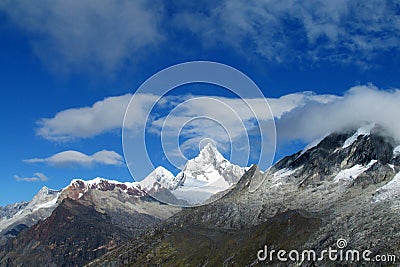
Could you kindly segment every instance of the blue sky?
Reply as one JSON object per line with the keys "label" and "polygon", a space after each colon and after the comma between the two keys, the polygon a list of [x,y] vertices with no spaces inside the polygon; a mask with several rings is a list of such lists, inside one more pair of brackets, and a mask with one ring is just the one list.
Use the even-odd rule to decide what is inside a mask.
{"label": "blue sky", "polygon": [[[72,178],[92,179],[97,176],[124,181],[131,181],[132,177],[123,160],[121,113],[131,96],[143,82],[166,67],[189,61],[214,61],[234,67],[253,80],[272,104],[278,132],[278,147],[276,159],[302,148],[305,144],[329,131],[372,119],[388,126],[396,137],[400,129],[396,121],[400,82],[399,64],[400,30],[400,3],[396,1],[308,1],[304,3],[296,1],[234,1],[203,3],[180,1],[89,1],[81,2],[59,1],[1,1],[0,6],[0,85],[3,93],[0,102],[2,127],[1,144],[1,170],[0,205],[30,199],[44,185],[53,188],[65,187]],[[218,96],[220,100],[229,102],[230,94],[214,86],[192,85],[181,88],[173,93],[176,101],[185,101],[189,94],[197,96]],[[157,135],[148,137],[149,154],[156,163],[168,165],[160,154]],[[194,103],[192,116],[206,113]],[[161,109],[154,116],[164,119],[169,109]],[[193,146],[187,150],[186,158],[194,155],[197,147]],[[81,122],[85,116],[93,116],[94,122]],[[73,110],[61,119],[56,116],[66,110]],[[148,170],[142,170],[137,173],[139,180]],[[195,137],[188,135],[182,139],[182,143]],[[103,103],[101,111],[95,108],[96,103]],[[177,112],[178,119],[187,111]],[[194,124],[187,128],[201,129]]]}

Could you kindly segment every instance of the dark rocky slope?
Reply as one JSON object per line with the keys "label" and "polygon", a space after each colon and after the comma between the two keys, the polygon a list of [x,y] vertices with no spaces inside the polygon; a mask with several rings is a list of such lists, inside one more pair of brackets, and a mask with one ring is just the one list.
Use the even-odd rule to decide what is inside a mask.
{"label": "dark rocky slope", "polygon": [[[334,133],[328,136],[317,145],[307,150],[282,159],[266,173],[262,173],[254,166],[246,172],[236,186],[222,198],[203,206],[185,209],[175,215],[160,226],[138,239],[132,240],[91,263],[90,266],[267,266],[396,266],[396,262],[383,263],[373,262],[337,262],[326,260],[315,262],[257,262],[255,254],[265,243],[276,249],[312,249],[319,252],[330,247],[335,248],[338,239],[343,238],[348,242],[347,249],[372,250],[371,257],[380,254],[395,254],[399,262],[400,240],[400,201],[396,196],[400,196],[400,185],[396,186],[400,169],[399,156],[394,154],[395,141],[375,128],[371,133],[357,136],[347,146],[343,145],[355,132]],[[287,235],[292,229],[296,229],[299,235]]]}
{"label": "dark rocky slope", "polygon": [[159,228],[149,235],[141,237],[127,243],[97,260],[92,262],[88,266],[120,266],[124,265],[135,266],[249,266],[257,263],[257,251],[266,245],[272,248],[281,248],[289,250],[296,247],[300,247],[321,224],[321,220],[310,215],[305,212],[293,211],[288,211],[275,216],[259,225],[244,229],[240,229],[213,227],[209,225],[198,225],[186,223],[179,225],[170,225]]}
{"label": "dark rocky slope", "polygon": [[89,261],[97,258],[140,232],[140,230],[160,221],[149,215],[135,213],[129,214],[123,213],[111,215],[97,211],[92,202],[84,199],[76,200],[65,198],[62,202],[53,212],[50,217],[25,230],[14,240],[9,240],[0,252],[0,266],[81,266]]}
{"label": "dark rocky slope", "polygon": [[81,266],[85,263],[98,257],[130,237],[129,233],[126,230],[112,224],[112,220],[109,216],[97,212],[93,206],[88,202],[65,199],[54,211],[51,216],[28,229],[24,231],[15,239],[9,241],[0,253],[0,266]]}

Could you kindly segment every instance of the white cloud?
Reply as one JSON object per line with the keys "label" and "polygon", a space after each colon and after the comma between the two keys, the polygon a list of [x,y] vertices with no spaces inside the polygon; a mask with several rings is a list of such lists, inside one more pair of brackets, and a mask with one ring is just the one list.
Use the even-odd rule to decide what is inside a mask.
{"label": "white cloud", "polygon": [[[231,98],[216,96],[198,96],[182,97],[182,103],[169,112],[150,122],[151,132],[161,135],[164,152],[173,163],[177,166],[184,164],[186,159],[181,155],[189,155],[197,151],[199,143],[205,139],[211,138],[221,151],[231,151],[231,160],[238,164],[247,165],[249,157],[253,157],[254,153],[263,147],[264,151],[273,151],[273,143],[275,139],[275,134],[271,120],[280,117],[291,110],[314,102],[325,103],[332,101],[339,97],[330,95],[317,95],[311,92],[304,92],[289,95],[278,98],[261,99],[257,98],[245,99]],[[257,127],[267,127],[271,129],[261,133]],[[261,141],[261,134],[265,139]],[[268,102],[272,112],[269,111]]]}
{"label": "white cloud", "polygon": [[89,166],[95,164],[112,165],[119,166],[123,164],[123,159],[121,155],[114,151],[104,150],[97,152],[92,155],[88,155],[81,152],[72,150],[60,152],[46,158],[35,158],[24,160],[24,162],[33,163],[41,163],[41,162],[56,166],[68,166],[72,165]]}
{"label": "white cloud", "polygon": [[37,172],[31,177],[21,177],[17,175],[14,175],[14,179],[19,182],[21,181],[28,182],[46,181],[49,179],[42,173],[38,172]]}
{"label": "white cloud", "polygon": [[[277,98],[268,99],[276,124],[278,141],[289,142],[296,140],[310,142],[332,132],[359,127],[368,123],[376,123],[382,126],[392,136],[400,142],[400,89],[382,90],[372,85],[351,87],[343,96],[327,95],[317,95],[310,92],[306,92],[287,95]],[[154,132],[161,131],[166,137],[163,141],[166,153],[170,153],[171,157],[180,155],[179,149],[183,151],[197,148],[197,144],[204,138],[211,137],[224,148],[230,144],[246,146],[248,135],[260,135],[258,131],[252,132],[252,114],[247,110],[242,100],[222,97],[212,97],[212,100],[198,98],[199,101],[188,101],[166,117],[161,117],[151,123],[154,128]],[[262,112],[262,99],[246,99],[254,109],[255,117],[260,120],[263,131],[263,136],[268,138],[272,136],[270,122],[272,118],[269,113]],[[177,146],[177,136],[184,137],[181,147]],[[194,117],[200,118],[187,124],[187,128],[181,128]],[[224,108],[222,102],[233,109]],[[225,133],[218,124],[224,125]],[[214,118],[215,122],[207,118]],[[264,140],[265,143],[272,140]]]}
{"label": "white cloud", "polygon": [[[76,108],[60,111],[52,118],[43,118],[38,121],[39,128],[36,130],[36,134],[46,139],[57,141],[67,141],[76,138],[85,138],[95,136],[99,134],[117,129],[121,129],[126,108],[132,96],[131,94],[126,94],[121,96],[109,97],[97,102],[89,107]],[[142,95],[138,94],[135,98],[135,103],[130,104],[134,107],[130,109],[133,113],[130,117],[129,127],[138,127],[140,123],[144,123],[143,119],[145,115],[146,107],[157,100],[156,96],[150,94]]]}
{"label": "white cloud", "polygon": [[139,57],[143,50],[155,45],[163,40],[162,32],[159,28],[159,13],[162,12],[157,3],[140,0],[136,1],[114,1],[110,0],[98,1],[94,0],[82,1],[54,1],[48,0],[34,1],[4,1],[0,2],[0,11],[4,11],[12,21],[28,33],[35,53],[53,68],[64,70],[65,67],[73,67],[77,68],[89,65],[99,71],[99,66],[107,71],[113,70],[125,60]]}
{"label": "white cloud", "polygon": [[[120,96],[108,97],[95,103],[89,107],[74,108],[65,110],[59,112],[52,118],[43,118],[38,121],[38,127],[36,130],[36,134],[46,139],[56,141],[67,141],[72,139],[87,138],[95,136],[109,131],[118,130],[122,128],[125,111],[132,96],[130,93]],[[174,130],[174,126],[181,125],[186,121],[199,116],[208,116],[222,123],[225,127],[236,128],[229,132],[235,136],[235,132],[242,130],[241,122],[249,123],[254,116],[249,108],[241,99],[237,99],[211,96],[207,98],[192,95],[179,97],[175,96],[162,98],[158,105],[174,106],[180,102],[190,100],[173,112],[169,117],[169,122],[165,127],[164,131]],[[337,96],[327,95],[317,95],[311,92],[303,92],[283,96],[279,98],[267,98],[274,117],[278,117],[296,107],[304,105],[309,102],[317,101],[323,103],[334,100]],[[130,114],[129,119],[125,126],[131,129],[141,129],[146,122],[147,112],[152,105],[157,102],[158,96],[150,94],[136,94],[129,110]],[[245,99],[254,110],[253,110],[258,119],[263,120],[271,119],[271,113],[265,111],[265,99]],[[151,126],[158,131],[166,118],[165,116],[159,116],[156,120],[152,121]]]}
{"label": "white cloud", "polygon": [[[146,123],[151,133],[161,134],[164,154],[178,167],[186,162],[182,155],[190,151],[196,151],[200,142],[206,138],[211,138],[222,151],[235,151],[244,157],[246,151],[257,159],[257,153],[249,150],[249,138],[252,146],[258,146],[272,153],[274,146],[274,134],[272,122],[276,123],[278,141],[289,142],[295,140],[310,142],[334,131],[361,126],[363,124],[373,122],[380,124],[393,136],[400,141],[400,124],[398,119],[400,112],[400,89],[381,90],[371,85],[353,87],[342,96],[328,95],[318,95],[311,92],[303,92],[267,99],[273,114],[266,110],[264,99],[253,98],[249,99],[237,99],[218,96],[193,96],[195,95],[167,97],[161,100],[151,114],[147,113],[158,98],[154,95],[144,94],[138,96],[130,109],[130,121],[124,125],[135,135],[135,131],[142,130]],[[110,97],[96,103],[90,107],[72,109],[59,112],[52,118],[42,120],[37,133],[43,137],[52,140],[67,140],[92,137],[113,130],[121,130],[125,109],[132,95],[125,95],[118,97]],[[75,151],[67,151],[42,159],[31,159],[27,162],[44,162],[55,165],[71,164],[90,165],[96,163],[115,165],[122,164],[122,157],[114,152],[97,153],[91,156]],[[257,129],[255,118],[259,120],[261,132]],[[258,138],[262,133],[264,140]],[[238,164],[239,160],[232,160]],[[244,100],[250,105],[245,104]]]}
{"label": "white cloud", "polygon": [[[183,125],[194,118],[211,118],[228,129],[233,129],[233,131],[228,131],[235,137],[237,132],[243,128],[243,123],[246,128],[253,126],[252,120],[256,118],[261,121],[264,121],[279,117],[295,108],[301,107],[310,103],[328,103],[340,97],[331,95],[317,95],[312,92],[302,92],[282,96],[279,98],[256,98],[244,99],[215,96],[198,96],[182,97],[182,103],[174,109],[166,116],[159,117],[150,123],[152,127],[156,128],[155,132],[160,131],[162,127],[164,131],[172,131],[181,130],[176,128]],[[200,127],[208,127],[199,121],[193,121],[190,131],[195,132],[201,131]],[[271,109],[269,113],[268,104]]]}
{"label": "white cloud", "polygon": [[296,108],[285,114],[281,118],[276,121],[278,137],[283,140],[292,140],[296,139],[306,141],[310,141],[331,132],[360,126],[367,123],[376,123],[382,126],[395,138],[400,142],[400,122],[399,118],[400,114],[400,89],[385,90],[381,90],[371,84],[367,86],[357,86],[352,88],[344,94],[344,96],[335,100],[325,104],[317,103],[312,103]]}
{"label": "white cloud", "polygon": [[[264,137],[273,136],[271,121],[274,117],[277,128],[277,138],[281,141],[301,140],[307,142],[314,140],[330,132],[352,127],[356,127],[369,122],[374,122],[383,126],[396,138],[400,141],[400,124],[398,118],[400,111],[400,89],[381,90],[371,85],[353,87],[342,96],[328,95],[317,95],[311,92],[303,92],[267,99],[273,115],[265,110],[265,103],[263,99],[245,99],[253,109],[254,115],[243,100],[218,96],[175,96],[170,99],[166,98],[159,102],[162,108],[153,110],[156,114],[151,113],[149,122],[147,112],[158,98],[157,96],[145,94],[139,96],[130,110],[132,114],[131,119],[125,126],[130,129],[141,130],[147,122],[151,133],[162,133],[162,141],[166,152],[172,157],[178,157],[182,153],[176,149],[186,150],[197,149],[197,145],[203,138],[213,138],[222,150],[229,151],[229,144],[246,146],[248,135],[256,137],[260,135],[255,126],[255,117],[260,121]],[[57,113],[55,117],[48,119],[42,119],[37,133],[43,137],[52,140],[67,140],[77,138],[86,138],[98,135],[112,130],[121,129],[126,106],[130,98],[131,94],[118,97],[110,97],[96,103],[91,107],[71,109]],[[85,165],[97,162],[107,164],[107,159],[86,155],[78,152],[69,152],[65,154],[55,155],[46,159],[33,159],[29,161],[40,161],[58,165],[72,161]],[[236,147],[236,151],[244,151],[242,147]],[[177,146],[179,137],[181,146]],[[116,162],[122,161],[115,157]]]}
{"label": "white cloud", "polygon": [[[212,138],[222,151],[240,151],[240,155],[245,156],[246,150],[253,157],[255,151],[249,151],[249,135],[253,136],[252,145],[259,139],[260,131],[254,130],[258,119],[263,125],[267,125],[272,129],[266,132],[271,140],[275,140],[275,133],[271,124],[262,121],[270,121],[273,117],[278,118],[286,112],[311,102],[317,102],[326,103],[338,97],[330,95],[317,95],[310,92],[303,92],[275,98],[267,99],[273,112],[271,113],[264,99],[253,98],[247,99],[237,99],[218,96],[197,96],[193,95],[177,96],[167,96],[159,101],[155,109],[150,113],[150,109],[158,101],[158,96],[150,94],[142,94],[136,95],[129,109],[129,121],[125,121],[126,129],[133,130],[132,137],[136,136],[137,131],[143,130],[146,123],[152,133],[160,133],[162,128],[162,142],[168,157],[179,159],[178,167],[185,162],[180,150],[186,155],[196,150],[200,141],[206,138]],[[58,112],[53,118],[40,119],[37,134],[49,140],[60,141],[88,138],[104,133],[121,129],[126,108],[132,95],[126,95],[106,98],[88,107],[70,109]],[[51,164],[60,165],[73,162],[83,165],[93,164],[92,158],[84,154],[76,152],[69,152],[42,159],[32,159],[28,162],[46,162]],[[258,146],[269,146],[268,151],[273,150],[271,143],[257,141]],[[181,138],[181,145],[178,145],[178,138]],[[248,162],[242,162],[244,166]]]}

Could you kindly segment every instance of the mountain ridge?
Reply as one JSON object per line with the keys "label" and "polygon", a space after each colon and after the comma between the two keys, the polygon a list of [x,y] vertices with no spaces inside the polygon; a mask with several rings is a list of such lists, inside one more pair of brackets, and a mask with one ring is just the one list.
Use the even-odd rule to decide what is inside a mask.
{"label": "mountain ridge", "polygon": [[[347,142],[357,131],[338,132],[330,134],[315,146],[283,158],[265,172],[261,172],[256,164],[247,170],[237,183],[218,196],[204,205],[176,210],[148,222],[148,214],[132,219],[138,221],[143,220],[144,224],[135,225],[136,237],[122,240],[118,246],[95,259],[89,266],[116,266],[139,263],[148,266],[163,264],[163,266],[176,266],[182,264],[203,265],[210,262],[206,258],[216,256],[212,260],[213,264],[231,266],[264,265],[256,260],[256,252],[266,244],[277,249],[313,249],[318,252],[325,248],[334,247],[338,239],[343,238],[347,240],[350,248],[371,250],[373,256],[385,253],[394,253],[400,249],[400,202],[397,198],[400,194],[400,155],[396,154],[397,142],[372,128],[370,134],[358,134],[353,142]],[[109,191],[89,190],[78,202],[86,201],[99,204],[93,206],[94,211],[115,218],[121,217],[130,218],[131,208],[140,206],[128,205],[123,216],[107,204],[112,198],[122,203],[128,194],[121,194],[120,187]],[[35,234],[24,229],[21,237],[17,237],[14,242],[21,253],[28,237],[32,238]],[[335,263],[326,260],[321,262],[303,262],[300,266],[335,266]],[[0,264],[6,259],[13,263],[12,254],[16,252],[14,246],[3,253],[0,257]],[[133,201],[141,201],[154,209],[155,202],[142,197],[135,197]],[[129,220],[120,222],[110,221],[128,229]],[[157,204],[157,209],[160,213],[170,206]],[[274,261],[271,266],[282,266],[280,262]],[[298,266],[299,263],[288,263],[288,266]],[[140,228],[149,223],[150,228]]]}
{"label": "mountain ridge", "polygon": [[[132,240],[127,244],[106,254],[88,266],[118,266],[123,263],[119,259],[124,259],[124,264],[138,262],[146,266],[150,266],[161,263],[165,266],[175,266],[183,263],[179,259],[186,259],[185,264],[200,265],[207,263],[207,255],[215,255],[214,263],[218,265],[235,266],[282,266],[282,262],[258,262],[256,256],[257,251],[267,244],[276,249],[286,248],[279,240],[285,240],[286,244],[292,244],[291,249],[313,249],[317,252],[329,247],[335,247],[337,240],[345,238],[352,249],[370,249],[373,256],[385,253],[392,254],[400,250],[400,201],[396,200],[400,194],[399,176],[400,172],[399,156],[394,153],[397,143],[376,132],[359,135],[351,145],[343,147],[346,142],[355,132],[342,132],[329,135],[313,148],[300,155],[301,151],[278,161],[270,170],[263,173],[255,165],[246,172],[238,182],[221,198],[202,206],[185,209],[163,222],[153,234],[149,233],[144,243]],[[253,227],[262,227],[266,222],[280,218],[286,218],[292,211],[306,217],[310,216],[321,222],[311,228],[309,223],[292,220],[293,225],[282,229],[277,235],[276,241],[270,242],[266,236],[264,240],[257,240]],[[208,237],[219,242],[227,239],[223,231],[227,230],[250,231],[249,236],[258,242],[258,246],[240,241],[225,241],[230,250],[227,252],[222,245],[214,247],[212,254],[200,255],[189,246],[199,247],[203,252]],[[341,171],[350,169],[358,165],[365,167],[357,177],[349,177],[341,182],[334,179]],[[325,260],[320,262],[286,263],[285,266],[337,266],[335,262]],[[182,233],[182,229],[197,229],[201,241]],[[298,226],[300,235],[294,237],[285,234]],[[138,257],[135,247],[139,244],[146,244]],[[248,251],[252,251],[243,259],[239,251]],[[190,244],[179,241],[185,236],[191,240]],[[369,263],[369,266],[381,266],[381,263]],[[204,236],[202,229],[208,229],[209,233]],[[308,229],[312,231],[308,236],[304,231]]]}
{"label": "mountain ridge", "polygon": [[[195,188],[197,186],[184,186],[188,179],[197,180],[196,175],[188,174],[184,178],[174,175],[163,167],[159,166],[144,179],[138,182],[123,182],[97,177],[90,180],[74,179],[65,187],[59,190],[50,189],[46,186],[41,188],[28,204],[21,204],[19,209],[11,213],[9,212],[0,218],[2,224],[0,228],[0,244],[5,243],[8,239],[13,238],[18,235],[20,231],[33,225],[38,221],[46,219],[63,200],[67,198],[75,200],[79,200],[87,193],[94,190],[105,192],[117,190],[124,194],[141,199],[151,196],[158,200],[178,206],[191,206],[184,198],[194,194],[186,190],[198,190],[200,198],[196,199],[197,203],[203,202],[215,193],[225,190],[232,185],[227,182],[222,184],[222,187],[214,187],[204,193],[203,190],[210,189],[206,187]],[[207,144],[200,152],[196,158],[188,161],[192,169],[196,169],[201,172],[203,168],[210,169],[209,165],[214,167],[223,162],[223,167],[237,171],[229,176],[230,181],[236,180],[231,177],[236,176],[237,180],[241,174],[239,167],[228,162],[218,151],[212,144]],[[213,169],[214,181],[210,181],[211,184],[217,180],[215,175],[218,171]],[[196,166],[196,160],[200,161],[200,166]],[[181,194],[173,194],[175,189]],[[203,172],[202,175],[207,175],[207,172]],[[184,169],[181,173],[186,173]],[[124,206],[124,204],[115,204],[120,205]]]}

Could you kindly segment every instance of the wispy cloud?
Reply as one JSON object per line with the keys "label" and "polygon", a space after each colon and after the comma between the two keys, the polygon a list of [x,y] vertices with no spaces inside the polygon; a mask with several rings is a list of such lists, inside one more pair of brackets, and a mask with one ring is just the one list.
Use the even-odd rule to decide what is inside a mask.
{"label": "wispy cloud", "polygon": [[285,0],[281,1],[256,1],[227,0],[210,4],[204,9],[208,12],[200,12],[190,6],[180,12],[176,12],[173,21],[175,27],[183,31],[187,30],[199,37],[206,47],[222,43],[227,46],[231,46],[247,55],[249,50],[271,61],[281,63],[290,61],[316,63],[323,61],[346,63],[356,63],[364,66],[385,51],[398,50],[398,45],[400,38],[400,20],[398,14],[398,4],[390,1],[365,1],[361,0],[351,1],[326,1],[322,0],[304,1]]}
{"label": "wispy cloud", "polygon": [[37,172],[31,177],[21,177],[17,175],[14,175],[14,179],[19,182],[32,182],[43,181],[47,181],[48,179],[43,173]]}
{"label": "wispy cloud", "polygon": [[366,1],[362,0],[348,1],[341,0],[333,1],[316,0],[308,1],[285,0],[279,1],[258,1],[226,0],[189,3],[183,0],[173,4],[163,1],[77,1],[16,1],[6,0],[0,2],[0,10],[6,13],[11,21],[28,33],[35,53],[45,62],[57,70],[66,67],[78,68],[89,65],[113,71],[127,61],[137,62],[144,51],[154,51],[161,45],[168,47],[179,45],[184,49],[190,51],[193,40],[184,43],[185,38],[196,38],[205,50],[221,45],[231,47],[248,57],[252,55],[261,56],[269,61],[281,63],[296,61],[298,63],[317,63],[323,61],[366,65],[380,56],[382,52],[398,51],[400,38],[400,19],[398,15],[399,7],[397,1]]}
{"label": "wispy cloud", "polygon": [[92,155],[88,155],[81,152],[72,150],[69,150],[58,153],[46,158],[35,158],[24,160],[24,162],[31,163],[46,163],[52,165],[61,167],[78,165],[83,166],[91,166],[95,164],[109,165],[120,166],[123,164],[123,159],[121,155],[114,151],[104,150],[97,152]]}
{"label": "wispy cloud", "polygon": [[107,71],[114,70],[126,59],[135,59],[140,56],[139,50],[154,46],[163,39],[162,32],[159,28],[159,18],[157,14],[161,11],[158,4],[153,1],[120,1],[116,2],[111,0],[99,1],[52,1],[46,0],[34,2],[30,1],[10,1],[6,0],[0,2],[0,10],[6,13],[12,21],[26,31],[31,39],[34,52],[45,62],[55,69],[64,70],[66,66],[76,68],[92,66],[99,72],[99,67]]}

